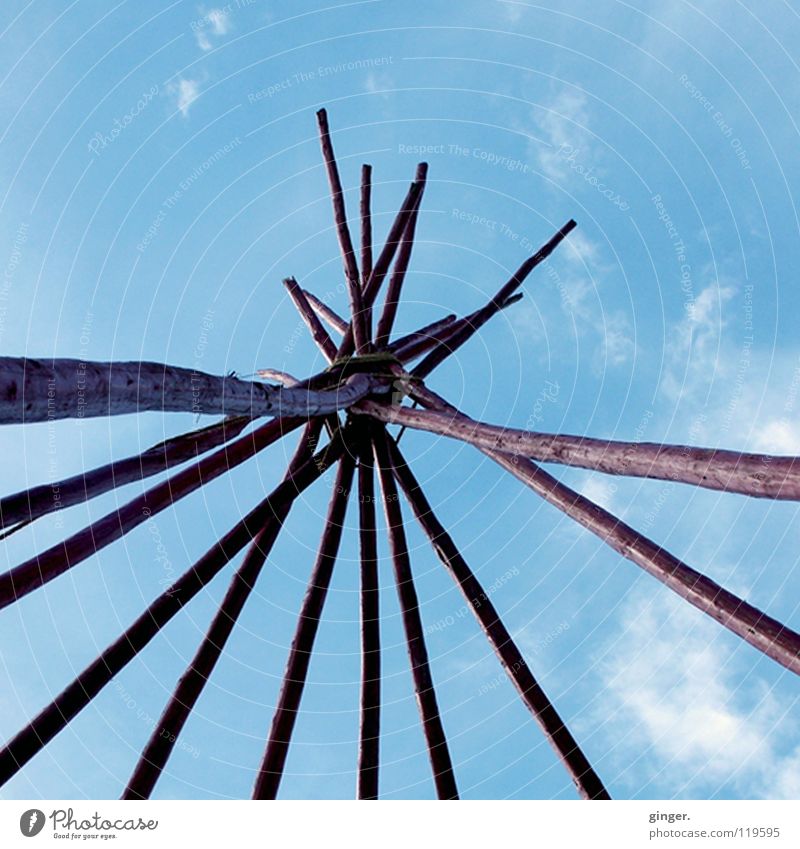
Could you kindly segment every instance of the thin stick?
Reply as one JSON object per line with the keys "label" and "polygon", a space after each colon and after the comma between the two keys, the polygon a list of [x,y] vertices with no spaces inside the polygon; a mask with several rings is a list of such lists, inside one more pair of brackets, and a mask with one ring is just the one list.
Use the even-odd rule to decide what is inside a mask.
{"label": "thin stick", "polygon": [[284,482],[207,551],[203,556],[170,587],[155,600],[136,621],[0,751],[0,785],[5,783],[67,725],[160,631],[190,600],[208,584],[231,559],[259,533],[266,521],[277,521],[291,503],[333,463],[337,461],[344,451],[342,439],[338,439],[305,463],[290,480]]}
{"label": "thin stick", "polygon": [[359,457],[358,478],[361,570],[361,635],[362,665],[357,794],[358,799],[377,799],[379,790],[379,770],[381,671],[379,589],[375,505],[374,468],[368,423],[364,423],[359,444]]}
{"label": "thin stick", "polygon": [[[439,322],[435,322],[416,332],[400,339],[390,345],[389,349],[396,352],[399,358],[405,362],[409,361],[423,354],[440,343],[445,343],[465,326],[472,326],[473,319],[477,316],[477,312],[456,321],[455,316],[448,316]],[[523,298],[523,293],[519,293],[510,298],[502,305],[501,310],[505,309]]]}
{"label": "thin stick", "polygon": [[305,295],[294,277],[284,278],[283,283],[290,295],[300,315],[310,332],[315,342],[329,363],[333,362],[336,357],[337,347],[326,331]]}
{"label": "thin stick", "polygon": [[135,456],[129,457],[51,484],[41,485],[0,499],[0,527],[6,528],[18,522],[27,523],[51,512],[78,504],[99,496],[111,490],[159,473],[196,457],[236,437],[250,421],[246,416],[226,419],[211,426],[173,437]]}
{"label": "thin stick", "polygon": [[320,140],[331,192],[336,229],[342,255],[350,303],[355,348],[358,353],[365,350],[369,337],[362,305],[362,293],[356,257],[348,226],[343,192],[330,136],[326,110],[322,109],[317,112]]}
{"label": "thin stick", "polygon": [[496,426],[476,421],[462,414],[384,405],[366,400],[350,409],[354,413],[367,413],[384,422],[398,424],[464,441],[477,447],[502,452],[507,455],[589,469],[608,474],[666,480],[717,490],[776,500],[800,500],[800,457],[778,457],[725,450],[655,443],[635,443],[559,434],[547,434]]}
{"label": "thin stick", "polygon": [[541,688],[483,588],[445,529],[437,519],[418,482],[396,445],[389,439],[388,444],[396,476],[419,522],[443,564],[456,582],[506,671],[552,747],[562,761],[579,793],[584,799],[610,799],[608,792],[547,696]]}
{"label": "thin stick", "polygon": [[339,546],[356,461],[346,453],[340,464],[329,505],[326,521],[316,561],[302,605],[264,755],[256,780],[253,793],[253,799],[276,799],[304,687],[313,647]]}
{"label": "thin stick", "polygon": [[372,167],[368,164],[363,164],[361,174],[360,215],[361,219],[361,263],[362,287],[364,287],[371,274],[373,265],[372,248],[371,202],[372,174]]}
{"label": "thin stick", "polygon": [[[624,557],[632,561],[694,606],[714,619],[757,649],[796,674],[800,674],[800,635],[783,624],[762,612],[687,565],[670,553],[596,504],[559,482],[530,460],[487,449],[479,449],[546,500],[596,535]],[[442,410],[455,409],[428,388],[415,387],[411,395],[424,406]]]}
{"label": "thin stick", "polygon": [[458,793],[450,755],[440,715],[432,678],[419,608],[418,598],[415,590],[392,462],[389,454],[385,430],[375,428],[373,443],[383,499],[397,586],[416,696],[439,799],[458,799]]}
{"label": "thin stick", "polygon": [[378,322],[375,340],[376,347],[381,348],[387,344],[390,336],[396,314],[402,287],[408,267],[413,246],[417,219],[425,187],[428,167],[427,163],[421,162],[417,167],[415,181],[421,185],[421,189],[414,207],[409,218],[408,224],[403,234],[393,272],[389,283],[382,313]]}
{"label": "thin stick", "polygon": [[[122,795],[123,799],[148,799],[171,754],[181,732],[197,702],[254,587],[269,553],[285,520],[290,505],[286,504],[281,512],[268,517],[265,524],[249,548],[242,564],[233,576],[225,596],[203,640],[163,711]],[[308,423],[283,480],[288,482],[310,456],[310,447],[317,443],[322,423],[318,419]]]}
{"label": "thin stick", "polygon": [[341,335],[346,333],[349,325],[350,324],[346,321],[327,305],[306,289],[302,291],[317,315]]}
{"label": "thin stick", "polygon": [[481,326],[506,305],[508,300],[522,284],[534,268],[548,257],[576,225],[575,221],[570,219],[551,239],[532,256],[523,262],[515,273],[497,293],[488,304],[473,314],[471,322],[463,326],[459,331],[432,351],[413,372],[416,377],[424,378],[448,356],[467,341]]}

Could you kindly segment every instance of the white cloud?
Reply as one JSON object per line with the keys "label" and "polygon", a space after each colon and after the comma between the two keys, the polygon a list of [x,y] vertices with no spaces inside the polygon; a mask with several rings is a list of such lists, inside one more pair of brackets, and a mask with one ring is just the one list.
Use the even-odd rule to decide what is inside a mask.
{"label": "white cloud", "polygon": [[178,82],[171,85],[169,90],[176,96],[177,102],[177,107],[185,118],[187,117],[191,104],[196,100],[199,95],[199,82],[196,80],[182,78]]}
{"label": "white cloud", "polygon": [[589,119],[585,94],[570,88],[565,88],[548,103],[543,106],[536,121],[539,131],[550,147],[536,143],[535,151],[539,164],[545,174],[555,179],[563,175],[569,166],[564,151],[569,147],[569,152],[580,151],[588,141],[587,127]]}
{"label": "white cloud", "polygon": [[797,798],[800,791],[800,740],[796,728],[785,718],[786,706],[779,704],[764,680],[759,678],[719,639],[720,628],[673,594],[663,591],[646,598],[642,593],[624,608],[619,635],[607,645],[605,659],[594,666],[602,680],[604,734],[619,734],[618,755],[627,766],[624,779],[638,789],[654,777],[674,788],[675,796],[708,797],[730,780],[746,798]]}
{"label": "white cloud", "polygon": [[231,30],[231,22],[227,9],[214,8],[207,12],[203,12],[200,18],[193,24],[196,40],[202,50],[207,51],[213,48],[213,38],[226,35]]}
{"label": "white cloud", "polygon": [[796,455],[800,454],[800,422],[784,419],[771,419],[755,429],[753,442],[755,451],[771,454],[777,454]]}

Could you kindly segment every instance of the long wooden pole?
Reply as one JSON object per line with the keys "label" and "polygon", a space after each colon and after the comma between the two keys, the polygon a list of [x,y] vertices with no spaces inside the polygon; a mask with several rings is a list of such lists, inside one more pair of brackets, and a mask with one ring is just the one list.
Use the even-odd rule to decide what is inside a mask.
{"label": "long wooden pole", "polygon": [[361,273],[362,287],[365,287],[372,272],[373,262],[373,256],[371,212],[372,168],[370,164],[363,164],[361,172],[360,213],[361,227]]}
{"label": "long wooden pole", "polygon": [[438,556],[459,587],[504,668],[553,749],[562,761],[579,793],[584,799],[610,799],[609,795],[602,782],[534,676],[491,601],[448,533],[438,520],[413,473],[393,441],[387,440],[396,476],[416,517]]}
{"label": "long wooden pole", "polygon": [[560,434],[548,434],[496,426],[476,421],[463,414],[443,411],[423,410],[365,401],[350,409],[354,413],[366,413],[386,423],[398,424],[464,441],[478,447],[501,452],[514,458],[520,457],[595,470],[607,474],[658,479],[689,484],[710,489],[776,500],[800,500],[800,457],[763,455],[726,450],[654,443],[636,443]]}
{"label": "long wooden pole", "polygon": [[[377,259],[364,287],[362,301],[364,310],[366,314],[366,326],[371,327],[371,311],[381,286],[398,248],[408,223],[421,188],[419,182],[412,182],[399,211],[390,229],[386,242]],[[351,322],[340,344],[338,352],[339,358],[352,354],[354,347],[353,327]]]}
{"label": "long wooden pole", "polygon": [[353,328],[355,348],[357,352],[365,351],[368,340],[368,330],[362,302],[363,295],[356,257],[347,221],[343,192],[330,135],[326,110],[322,109],[317,112],[317,117],[320,135],[320,141],[331,192],[336,229],[342,255],[351,309],[351,324]]}
{"label": "long wooden pole", "polygon": [[253,799],[276,799],[304,687],[313,647],[339,546],[355,465],[353,457],[347,452],[340,463],[329,506],[318,554],[302,605],[264,755],[257,775],[253,793]]}
{"label": "long wooden pole", "polygon": [[72,359],[43,360],[24,357],[0,357],[0,424],[26,424],[72,418],[86,418],[148,412],[187,412],[206,415],[245,415],[251,418],[287,416],[312,416],[335,412],[350,405],[372,391],[368,380],[329,391],[294,386],[289,388],[242,380],[232,376],[216,376],[190,369],[150,362],[88,362]]}
{"label": "long wooden pole", "polygon": [[360,582],[361,650],[362,654],[357,795],[359,799],[377,799],[379,792],[379,773],[381,673],[380,624],[378,558],[375,507],[374,465],[369,423],[364,422],[360,428],[358,479],[360,537]]}
{"label": "long wooden pole", "polygon": [[67,725],[161,630],[191,599],[211,581],[228,562],[258,534],[266,522],[284,514],[285,509],[333,463],[340,458],[344,449],[342,439],[337,439],[300,467],[290,480],[284,482],[208,550],[196,563],[154,601],[135,622],[0,751],[0,785],[6,782]]}
{"label": "long wooden pole", "polygon": [[330,364],[336,357],[337,347],[321,323],[319,318],[306,296],[294,277],[284,278],[283,283],[290,295],[300,315],[310,332],[315,342]]}
{"label": "long wooden pole", "polygon": [[[550,503],[596,535],[624,557],[636,564],[694,606],[710,616],[754,647],[796,674],[800,674],[800,634],[756,608],[688,565],[601,507],[558,481],[527,458],[510,456],[501,452],[484,448],[480,450]],[[425,407],[452,412],[454,408],[439,396],[425,387],[415,386],[410,395]]]}
{"label": "long wooden pole", "polygon": [[251,420],[246,417],[227,418],[211,426],[173,437],[138,454],[56,482],[37,486],[0,499],[0,527],[7,528],[18,522],[28,522],[54,511],[67,508],[99,496],[111,490],[162,472],[198,456],[236,437]]}
{"label": "long wooden pole", "polygon": [[388,448],[386,430],[375,428],[373,442],[393,560],[398,594],[400,603],[416,697],[428,750],[438,797],[442,799],[458,799],[458,792],[447,742],[436,697],[424,636],[417,595],[413,579],[392,461]]}
{"label": "long wooden pole", "polygon": [[0,575],[0,608],[11,604],[72,568],[147,520],[205,484],[243,462],[303,423],[303,419],[298,417],[290,419],[277,419],[238,439],[159,484],[54,546]]}

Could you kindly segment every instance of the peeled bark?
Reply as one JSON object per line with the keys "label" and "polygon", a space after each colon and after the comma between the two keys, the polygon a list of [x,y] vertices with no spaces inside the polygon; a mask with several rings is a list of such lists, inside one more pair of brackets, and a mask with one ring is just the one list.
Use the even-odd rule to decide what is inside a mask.
{"label": "peeled bark", "polygon": [[785,457],[657,443],[634,443],[558,434],[547,434],[501,427],[478,422],[462,414],[384,405],[366,400],[352,409],[354,413],[365,412],[380,420],[462,440],[482,449],[495,450],[511,456],[584,468],[614,475],[651,478],[690,484],[710,489],[778,500],[800,500],[800,457]]}

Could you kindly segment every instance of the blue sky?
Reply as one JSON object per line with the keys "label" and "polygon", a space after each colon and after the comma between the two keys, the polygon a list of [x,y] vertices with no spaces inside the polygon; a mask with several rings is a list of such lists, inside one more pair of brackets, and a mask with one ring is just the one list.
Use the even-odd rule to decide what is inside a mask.
{"label": "blue sky", "polygon": [[[11,355],[153,360],[245,375],[267,365],[305,376],[323,367],[279,281],[289,273],[344,312],[341,270],[313,114],[326,105],[350,211],[356,210],[360,163],[373,163],[376,238],[383,238],[424,148],[431,170],[397,327],[404,332],[447,313],[472,311],[502,284],[522,259],[572,216],[579,229],[526,283],[524,301],[497,318],[431,377],[430,385],[472,415],[500,424],[629,440],[664,441],[800,454],[797,235],[800,10],[792,2],[482,2],[407,4],[383,2],[115,3],[6,0],[0,13],[0,97],[5,118],[0,136],[0,350]],[[549,507],[471,447],[408,432],[401,443],[437,512],[486,586],[545,688],[612,792],[622,798],[797,798],[800,793],[798,682]],[[0,733],[7,737],[50,700],[160,592],[167,576],[180,573],[277,482],[293,445],[288,439],[0,615]],[[155,794],[162,798],[246,797],[251,792],[331,484],[320,482],[298,503]],[[409,524],[409,538],[439,698],[462,796],[469,798],[574,798],[572,788],[422,536]],[[797,508],[649,481],[612,479],[578,470],[556,470],[558,476],[771,615],[800,628]],[[4,798],[116,797],[226,589],[229,568],[39,756],[1,791]],[[359,672],[356,512],[351,509],[281,792],[287,798],[349,798],[354,796]],[[2,430],[3,491],[10,492],[133,453],[195,424],[189,415],[148,415]],[[416,711],[389,561],[381,563],[385,691],[382,793],[390,798],[430,798],[433,788]],[[8,568],[140,492],[137,486],[43,519],[5,545],[2,568]]]}

